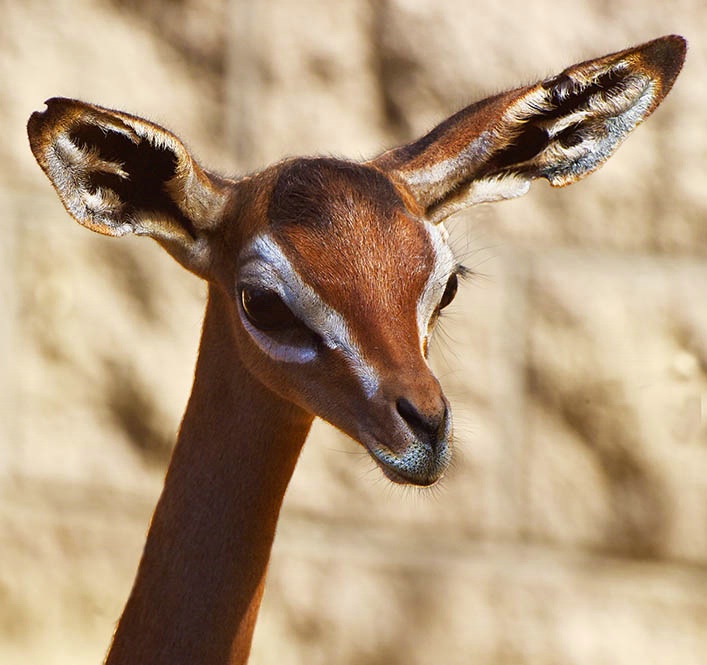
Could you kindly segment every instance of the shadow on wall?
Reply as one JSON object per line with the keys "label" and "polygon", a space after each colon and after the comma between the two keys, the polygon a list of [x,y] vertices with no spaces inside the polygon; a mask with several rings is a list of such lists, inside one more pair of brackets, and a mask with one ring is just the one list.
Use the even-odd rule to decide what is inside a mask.
{"label": "shadow on wall", "polygon": [[548,417],[559,419],[582,443],[602,474],[602,483],[612,507],[611,517],[605,525],[606,531],[600,539],[611,552],[635,558],[658,558],[663,555],[671,517],[660,479],[642,456],[640,425],[621,384],[610,380],[597,382],[588,381],[570,391],[558,389],[557,377],[553,377],[546,367],[537,366],[527,369],[527,391]]}
{"label": "shadow on wall", "polygon": [[169,48],[173,55],[194,71],[199,78],[214,82],[224,78],[227,73],[227,47],[229,2],[222,0],[153,0],[149,3],[138,0],[108,0],[118,12],[131,14],[144,24],[153,36]]}
{"label": "shadow on wall", "polygon": [[165,469],[171,455],[176,433],[165,427],[166,418],[160,407],[158,399],[154,396],[152,388],[141,382],[139,372],[136,367],[118,363],[114,358],[106,357],[103,361],[103,375],[105,379],[102,402],[106,411],[106,416],[112,427],[121,433],[146,463],[159,469]]}

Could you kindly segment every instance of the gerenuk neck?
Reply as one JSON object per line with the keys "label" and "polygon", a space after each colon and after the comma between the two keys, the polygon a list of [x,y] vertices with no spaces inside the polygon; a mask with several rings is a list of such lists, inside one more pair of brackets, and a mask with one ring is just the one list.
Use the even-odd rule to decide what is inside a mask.
{"label": "gerenuk neck", "polygon": [[154,665],[236,665],[247,661],[282,500],[313,417],[270,391],[251,376],[237,355],[231,317],[224,294],[211,286],[193,389],[161,495],[153,518],[137,576],[106,661],[107,665],[147,664]]}

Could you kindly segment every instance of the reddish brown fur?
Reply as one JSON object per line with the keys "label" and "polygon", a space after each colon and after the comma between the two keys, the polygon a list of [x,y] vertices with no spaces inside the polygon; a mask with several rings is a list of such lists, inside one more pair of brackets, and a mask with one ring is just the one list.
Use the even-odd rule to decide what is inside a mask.
{"label": "reddish brown fur", "polygon": [[[135,584],[120,623],[106,664],[143,663],[177,665],[243,663],[247,658],[282,498],[313,417],[267,389],[259,382],[254,382],[239,358],[230,301],[218,288],[211,287],[193,392],[183,421],[162,494],[153,519]],[[243,414],[261,410],[267,403],[269,418],[243,423]]]}
{"label": "reddish brown fur", "polygon": [[[274,234],[294,264],[303,267],[301,276],[329,304],[341,313],[357,339],[365,343],[364,348],[380,349],[386,364],[380,365],[381,358],[371,358],[382,371],[391,371],[390,360],[400,350],[401,340],[417,340],[416,304],[434,264],[434,252],[429,236],[417,219],[410,216],[397,192],[381,174],[367,167],[333,160],[301,160],[279,175],[273,200],[292,216],[286,218],[278,207],[271,204],[270,211]],[[299,172],[295,181],[288,172],[294,168]],[[409,257],[409,265],[401,264],[401,257]],[[419,344],[413,348],[419,356]],[[401,365],[410,365],[408,357]]]}
{"label": "reddish brown fur", "polygon": [[[404,442],[398,442],[379,423],[391,424],[390,405],[403,394],[426,416],[432,418],[447,407],[441,389],[422,356],[415,308],[435,261],[431,240],[424,228],[406,209],[398,193],[380,173],[367,167],[332,159],[306,159],[290,163],[279,173],[269,210],[274,235],[294,265],[301,266],[300,276],[330,305],[342,315],[369,363],[378,370],[381,377],[381,392],[374,400],[365,396],[355,384],[349,387],[347,362],[340,353],[329,395],[345,395],[347,404],[319,405],[316,411],[360,441],[362,430],[375,430],[379,441],[391,441],[391,450],[402,453]],[[408,264],[401,264],[401,257],[408,258]]]}

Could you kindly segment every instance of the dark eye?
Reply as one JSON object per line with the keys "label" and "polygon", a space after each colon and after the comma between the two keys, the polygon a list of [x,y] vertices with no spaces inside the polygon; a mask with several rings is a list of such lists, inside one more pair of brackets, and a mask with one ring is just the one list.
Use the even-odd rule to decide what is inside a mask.
{"label": "dark eye", "polygon": [[299,320],[276,293],[270,290],[247,286],[242,286],[240,292],[242,307],[249,321],[257,328],[264,331],[273,331],[282,330],[298,324]]}
{"label": "dark eye", "polygon": [[450,277],[447,283],[443,294],[437,309],[440,311],[449,305],[453,300],[457,292],[458,286],[458,278],[456,273],[453,273]]}

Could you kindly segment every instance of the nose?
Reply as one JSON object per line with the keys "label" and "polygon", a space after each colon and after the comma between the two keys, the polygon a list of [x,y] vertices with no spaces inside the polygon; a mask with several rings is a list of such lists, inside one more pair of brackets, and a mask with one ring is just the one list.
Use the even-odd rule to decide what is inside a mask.
{"label": "nose", "polygon": [[451,416],[447,401],[439,390],[431,395],[429,390],[415,393],[418,399],[414,399],[412,389],[405,397],[389,398],[382,401],[385,416],[379,431],[374,436],[364,436],[360,439],[384,473],[392,482],[422,486],[432,485],[443,475],[451,460]]}
{"label": "nose", "polygon": [[447,428],[448,414],[447,402],[443,398],[440,404],[434,408],[424,411],[405,397],[399,397],[396,401],[396,409],[420,443],[427,444],[433,453],[437,454],[440,441],[444,439],[444,435]]}

